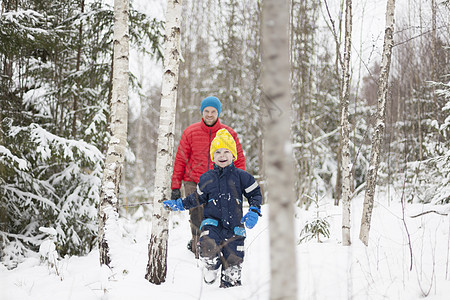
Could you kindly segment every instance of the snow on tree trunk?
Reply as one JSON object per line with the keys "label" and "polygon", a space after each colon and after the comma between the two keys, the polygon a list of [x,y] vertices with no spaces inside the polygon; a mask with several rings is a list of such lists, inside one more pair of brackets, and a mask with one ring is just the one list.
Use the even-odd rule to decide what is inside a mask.
{"label": "snow on tree trunk", "polygon": [[385,126],[385,115],[386,101],[388,89],[388,83],[393,45],[394,22],[395,0],[387,0],[386,17],[386,24],[382,59],[381,70],[378,86],[378,95],[375,131],[372,138],[372,145],[370,163],[366,178],[366,188],[359,239],[367,246],[369,239],[370,224],[371,220],[377,177],[377,173],[379,165],[381,143]]}
{"label": "snow on tree trunk", "polygon": [[128,91],[129,69],[129,46],[128,23],[128,14],[129,4],[128,0],[115,0],[114,5],[114,44],[112,89],[111,110],[111,122],[110,120],[111,135],[106,156],[100,196],[99,215],[99,241],[100,263],[110,266],[111,260],[110,253],[110,246],[111,242],[118,241],[117,221],[118,217],[117,209],[118,205],[119,187],[122,175],[127,138],[128,110]]}
{"label": "snow on tree trunk", "polygon": [[351,41],[352,23],[352,0],[346,0],[345,29],[344,55],[343,68],[343,84],[341,102],[341,135],[342,147],[341,151],[342,173],[342,223],[342,244],[348,247],[351,243],[350,228],[351,230],[351,203],[350,194],[351,190],[350,186],[351,182],[350,165],[349,136],[348,108],[349,102],[350,76]]}
{"label": "snow on tree trunk", "polygon": [[173,157],[174,139],[175,119],[177,96],[178,76],[180,53],[181,12],[182,4],[182,0],[168,0],[166,15],[166,31],[164,39],[164,70],[162,84],[162,93],[160,113],[160,121],[158,133],[158,139],[154,193],[153,207],[152,230],[148,248],[148,261],[145,278],[150,282],[156,284],[160,284],[165,281],[167,270],[168,219],[169,212],[163,208],[162,201],[170,198],[170,172],[172,168]]}
{"label": "snow on tree trunk", "polygon": [[334,206],[338,206],[341,199],[342,193],[342,142],[342,134],[340,137],[339,144],[337,150],[337,164],[336,179],[334,195]]}
{"label": "snow on tree trunk", "polygon": [[289,72],[290,68],[289,59],[288,30],[289,13],[287,0],[265,0],[263,4],[262,49],[263,75],[262,74],[263,96],[268,112],[268,116],[265,121],[265,168],[267,180],[267,193],[270,207],[269,212],[270,257],[271,261],[271,276],[270,299],[297,299],[297,287],[294,216],[294,205],[295,201],[293,180],[294,176],[292,150],[290,138],[291,117],[290,90]]}

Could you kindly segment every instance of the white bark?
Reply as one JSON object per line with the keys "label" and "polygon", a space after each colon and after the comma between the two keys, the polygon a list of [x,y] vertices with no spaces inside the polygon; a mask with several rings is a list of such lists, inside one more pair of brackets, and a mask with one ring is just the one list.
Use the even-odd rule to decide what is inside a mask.
{"label": "white bark", "polygon": [[370,227],[377,177],[377,172],[379,165],[381,143],[385,126],[385,115],[386,101],[388,90],[388,83],[393,45],[394,22],[395,0],[387,0],[386,17],[386,24],[380,77],[378,87],[378,96],[375,131],[372,138],[372,145],[370,163],[366,178],[367,185],[365,194],[363,212],[361,221],[360,236],[360,240],[367,246],[368,244]]}
{"label": "white bark", "polygon": [[297,287],[294,216],[294,206],[295,200],[293,179],[294,177],[292,147],[290,139],[291,115],[289,69],[290,71],[289,56],[288,33],[289,12],[287,0],[264,0],[263,5],[262,46],[263,76],[262,74],[263,96],[269,115],[266,119],[265,126],[265,167],[267,179],[267,192],[270,206],[269,215],[270,224],[269,228],[270,242],[271,276],[270,299],[297,299]]}
{"label": "white bark", "polygon": [[351,195],[350,187],[351,183],[350,164],[349,137],[348,104],[349,105],[350,73],[351,44],[352,22],[352,0],[346,0],[345,27],[344,59],[343,64],[343,84],[341,102],[341,118],[340,122],[341,128],[342,149],[341,153],[342,157],[342,209],[342,244],[348,247],[351,243],[351,237],[350,233],[351,225]]}
{"label": "white bark", "polygon": [[124,157],[127,140],[128,108],[129,54],[128,15],[128,10],[129,4],[128,0],[115,0],[114,5],[114,38],[113,73],[112,84],[111,117],[110,125],[111,131],[111,138],[109,142],[105,163],[100,196],[99,215],[99,241],[100,263],[110,266],[111,260],[109,243],[117,240],[118,233],[116,229],[118,215],[117,212],[119,193],[119,187],[122,176],[122,172],[124,163]]}
{"label": "white bark", "polygon": [[170,198],[170,177],[173,159],[174,138],[175,120],[180,52],[181,11],[182,5],[182,0],[168,0],[166,15],[166,27],[164,49],[164,70],[162,82],[162,93],[160,113],[160,121],[158,133],[158,139],[155,182],[153,207],[152,230],[148,248],[149,259],[145,278],[155,284],[160,284],[165,281],[167,270],[168,219],[169,213],[162,207],[162,201]]}

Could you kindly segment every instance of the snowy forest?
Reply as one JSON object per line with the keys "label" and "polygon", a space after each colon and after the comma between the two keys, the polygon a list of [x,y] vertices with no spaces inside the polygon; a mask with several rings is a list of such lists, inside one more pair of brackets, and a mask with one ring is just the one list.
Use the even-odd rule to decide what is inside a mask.
{"label": "snowy forest", "polygon": [[[152,237],[160,204],[158,176],[163,177],[157,164],[160,155],[162,107],[168,82],[164,68],[170,63],[169,40],[168,11],[174,1],[179,4],[179,56],[173,59],[177,64],[173,113],[175,120],[168,151],[175,152],[182,132],[188,125],[201,120],[200,101],[207,96],[217,96],[223,104],[220,120],[237,131],[245,156],[247,171],[256,178],[264,194],[263,216],[258,233],[249,236],[248,253],[255,254],[257,245],[264,248],[262,273],[268,273],[266,280],[250,281],[249,276],[258,276],[251,259],[247,263],[242,288],[226,293],[202,287],[185,299],[353,299],[447,299],[450,290],[450,0],[308,0],[290,0],[274,6],[286,15],[286,47],[290,68],[286,69],[288,107],[270,102],[264,66],[268,42],[264,43],[264,17],[274,1],[268,0],[148,0],[26,0],[2,0],[0,20],[0,282],[6,299],[29,299],[16,291],[23,288],[31,299],[56,299],[67,298],[100,299],[109,289],[109,299],[123,299],[126,290],[133,289],[137,300],[149,295],[178,298],[190,284],[176,284],[171,255],[181,253],[180,261],[188,260],[196,270],[195,261],[186,248],[188,220],[185,215],[170,214],[168,261],[169,287],[163,292],[157,289],[165,286],[144,275],[148,258],[150,269]],[[389,253],[379,242],[389,230],[402,233],[394,248],[403,254],[401,264],[402,281],[380,279],[373,273],[388,272],[392,278],[395,271],[372,265],[365,274],[369,289],[347,273],[338,294],[327,294],[314,289],[313,279],[305,274],[305,257],[315,258],[311,252],[347,258],[353,254],[358,265],[363,265],[357,255],[362,252],[370,263],[372,253],[381,253],[376,259],[390,263]],[[270,262],[267,257],[272,241],[265,237],[273,217],[275,202],[289,194],[292,211],[284,212],[295,218],[292,230],[298,265],[293,283],[297,295],[277,296],[269,282],[283,275],[269,270]],[[67,281],[71,261],[85,257],[90,271],[99,274],[98,284],[81,286],[94,290],[93,294],[43,295],[43,288],[33,293],[24,280],[7,281],[29,266],[45,266],[46,275],[58,278],[49,290]],[[289,151],[284,152],[292,170],[278,176],[292,177],[288,192],[270,184],[274,177],[267,154],[271,141],[266,119],[279,113],[288,122]],[[137,244],[144,262],[136,267],[125,266]],[[118,38],[118,11],[127,11],[122,39]],[[136,277],[143,281],[126,285],[126,276],[134,278],[133,268],[140,269]],[[108,177],[115,177],[114,187],[104,184]],[[414,234],[420,235],[421,246],[414,246]],[[116,235],[104,238],[108,225]],[[115,161],[107,161],[113,151],[120,157]],[[120,115],[113,107],[125,103]],[[106,264],[113,270],[104,279]],[[381,220],[398,214],[397,221]],[[375,214],[381,206],[385,216]],[[252,283],[252,288],[245,288],[245,280]],[[335,267],[346,269],[341,260]],[[103,249],[108,243],[111,256]],[[180,287],[174,294],[173,285]]]}

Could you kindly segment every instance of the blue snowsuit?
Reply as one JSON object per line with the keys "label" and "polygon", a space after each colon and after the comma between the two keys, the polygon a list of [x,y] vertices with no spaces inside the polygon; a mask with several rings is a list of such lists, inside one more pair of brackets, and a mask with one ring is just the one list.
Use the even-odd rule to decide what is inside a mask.
{"label": "blue snowsuit", "polygon": [[[233,163],[223,169],[214,164],[214,169],[208,171],[201,175],[196,192],[191,194],[182,200],[184,208],[187,209],[204,204],[204,208],[203,219],[201,227],[200,244],[200,257],[207,265],[207,269],[218,269],[222,264],[221,286],[227,286],[240,285],[240,266],[244,257],[244,242],[246,234],[244,225],[240,223],[243,216],[243,195],[247,198],[249,206],[254,206],[260,208],[262,200],[260,188],[253,176],[246,172],[235,167]],[[239,274],[230,274],[230,270],[238,268]]]}

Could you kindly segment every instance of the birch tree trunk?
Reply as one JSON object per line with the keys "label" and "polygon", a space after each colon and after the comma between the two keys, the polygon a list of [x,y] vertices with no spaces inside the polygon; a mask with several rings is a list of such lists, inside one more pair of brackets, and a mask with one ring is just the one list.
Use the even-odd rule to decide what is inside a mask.
{"label": "birch tree trunk", "polygon": [[170,199],[170,177],[173,160],[174,136],[179,64],[180,58],[180,44],[181,16],[182,0],[168,0],[166,15],[166,30],[164,38],[164,70],[162,82],[162,94],[160,112],[160,120],[158,134],[158,139],[154,193],[153,207],[152,230],[148,248],[148,261],[145,278],[151,283],[158,284],[165,282],[167,270],[168,219],[169,212],[163,208],[162,201]]}
{"label": "birch tree trunk", "polygon": [[[76,70],[77,74],[80,70],[81,61],[81,57],[83,45],[82,35],[83,33],[83,23],[81,19],[79,26],[78,32],[79,36],[79,44],[77,47]],[[77,92],[74,97],[73,104],[73,110],[72,131],[72,136],[75,140],[76,139],[77,131],[77,114],[79,101],[79,97],[78,92]],[[84,12],[84,0],[81,0],[80,6],[80,10],[83,15]],[[76,87],[79,91],[80,90],[82,89],[79,82],[79,79],[76,79]]]}
{"label": "birch tree trunk", "polygon": [[[343,63],[340,54],[340,49],[342,34],[342,22],[344,6],[344,1],[340,1],[340,5],[338,23],[338,29],[337,33],[333,28],[335,42],[336,46],[336,52],[337,54],[335,60],[335,70],[337,78],[341,77],[340,76],[339,71],[341,65],[343,68]],[[338,206],[342,196],[342,171],[342,149],[343,145],[342,140],[342,127],[337,152],[337,172],[336,177],[335,200],[335,205]],[[342,92],[343,88],[343,83],[341,80],[339,87],[339,100],[342,104],[343,94]],[[334,22],[330,15],[330,20],[334,27]],[[328,11],[328,5],[326,1],[325,3]]]}
{"label": "birch tree trunk", "polygon": [[269,114],[265,122],[265,156],[267,183],[267,192],[270,206],[269,215],[270,224],[269,228],[270,242],[271,276],[270,299],[297,299],[297,287],[294,216],[294,204],[295,200],[293,180],[294,176],[292,152],[292,148],[290,139],[291,115],[289,69],[289,56],[288,33],[289,12],[287,0],[265,0],[263,4],[262,31],[262,57],[263,67],[262,80],[264,100]]}
{"label": "birch tree trunk", "polygon": [[[432,8],[432,80],[433,82],[437,82],[438,78],[437,77],[437,65],[438,67],[437,58],[437,42],[436,21],[436,5],[435,0],[432,0],[431,4]],[[439,106],[437,102],[437,95],[435,91],[435,85],[432,85],[432,90],[434,109],[435,116],[439,119]]]}
{"label": "birch tree trunk", "polygon": [[386,101],[388,89],[388,83],[393,45],[394,22],[395,0],[387,0],[385,33],[381,68],[381,72],[378,85],[378,95],[375,131],[372,138],[372,145],[369,169],[366,178],[367,187],[365,194],[363,212],[361,222],[360,234],[359,238],[367,247],[369,238],[370,225],[372,214],[377,177],[377,171],[379,166],[380,150],[382,138],[385,126],[385,115]]}
{"label": "birch tree trunk", "polygon": [[99,217],[99,241],[100,263],[110,266],[111,260],[109,251],[110,249],[110,242],[116,239],[118,233],[117,228],[118,210],[117,212],[118,205],[119,189],[124,162],[124,157],[127,140],[128,108],[129,55],[128,14],[129,4],[128,0],[115,0],[114,5],[114,43],[112,86],[111,113],[111,138],[109,142],[107,151],[100,195],[100,201],[98,219]]}
{"label": "birch tree trunk", "polygon": [[343,208],[342,217],[342,242],[343,246],[347,246],[351,245],[351,237],[350,233],[351,225],[351,210],[350,187],[351,183],[350,162],[349,139],[349,129],[348,112],[349,100],[350,78],[351,39],[352,27],[352,0],[346,0],[345,19],[345,33],[344,50],[343,73],[343,82],[341,102],[341,135],[342,147],[341,151],[342,173],[342,210]]}
{"label": "birch tree trunk", "polygon": [[342,162],[342,136],[341,134],[337,150],[337,162],[336,181],[334,195],[334,206],[338,206],[341,199],[342,191],[342,166],[341,168]]}

